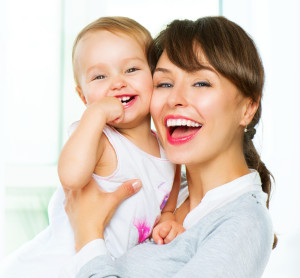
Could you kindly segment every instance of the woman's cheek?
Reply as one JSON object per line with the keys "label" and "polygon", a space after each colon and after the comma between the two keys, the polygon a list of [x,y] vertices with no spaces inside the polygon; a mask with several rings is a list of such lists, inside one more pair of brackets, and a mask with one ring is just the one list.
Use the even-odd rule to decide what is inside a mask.
{"label": "woman's cheek", "polygon": [[154,91],[152,95],[150,106],[150,112],[152,116],[153,120],[157,120],[157,117],[161,108],[160,109],[160,104],[158,94]]}

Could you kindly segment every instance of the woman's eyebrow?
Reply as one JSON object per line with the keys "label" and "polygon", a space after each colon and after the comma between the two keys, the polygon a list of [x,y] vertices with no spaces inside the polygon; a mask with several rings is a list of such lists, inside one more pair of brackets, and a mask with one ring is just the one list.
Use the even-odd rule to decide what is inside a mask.
{"label": "woman's eyebrow", "polygon": [[[213,68],[209,66],[203,66],[197,70],[194,71],[194,73],[198,72],[199,71],[204,71],[206,70],[216,74],[217,75],[219,75],[217,71]],[[171,73],[171,70],[170,70],[166,68],[158,68],[160,67],[156,68],[154,72],[170,73]]]}
{"label": "woman's eyebrow", "polygon": [[171,71],[169,69],[163,68],[156,68],[154,72],[170,73]]}

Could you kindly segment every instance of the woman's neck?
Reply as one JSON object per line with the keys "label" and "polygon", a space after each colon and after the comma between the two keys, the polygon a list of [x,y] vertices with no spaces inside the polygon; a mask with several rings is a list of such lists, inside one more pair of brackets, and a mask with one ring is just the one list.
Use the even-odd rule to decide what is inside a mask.
{"label": "woman's neck", "polygon": [[190,210],[196,207],[201,201],[206,193],[211,190],[217,187],[227,183],[249,173],[249,170],[245,160],[242,152],[238,153],[228,156],[228,155],[218,158],[212,161],[196,165],[186,165],[187,179],[189,190],[189,198]]}

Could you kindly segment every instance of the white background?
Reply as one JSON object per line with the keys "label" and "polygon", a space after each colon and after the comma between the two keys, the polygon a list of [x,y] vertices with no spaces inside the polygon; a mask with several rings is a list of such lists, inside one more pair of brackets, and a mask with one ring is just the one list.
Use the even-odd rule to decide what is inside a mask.
{"label": "white background", "polygon": [[299,175],[300,169],[300,132],[298,125],[300,118],[300,82],[300,2],[296,0],[276,1],[268,0],[242,1],[224,0],[223,12],[225,16],[238,23],[250,33],[257,44],[265,66],[266,78],[265,95],[263,101],[263,107],[262,124],[256,142],[265,163],[270,169],[275,177],[276,183],[270,205],[274,227],[279,239],[278,247],[272,253],[264,278],[296,278],[300,277],[299,257],[300,253],[300,179]]}
{"label": "white background", "polygon": [[84,108],[75,93],[71,65],[71,50],[76,34],[87,24],[98,17],[108,15],[121,15],[134,18],[156,35],[165,24],[176,18],[185,18],[194,19],[207,15],[217,15],[219,11],[218,4],[222,2],[222,11],[225,16],[239,24],[251,35],[257,44],[265,66],[266,76],[266,84],[264,94],[262,123],[259,127],[255,141],[264,161],[275,177],[276,183],[270,206],[274,227],[279,239],[278,247],[273,251],[263,278],[293,278],[300,277],[299,257],[300,253],[300,218],[297,214],[300,210],[300,174],[300,131],[299,127],[300,115],[300,2],[296,0],[234,0],[214,1],[210,0],[160,1],[125,1],[67,0],[63,1],[27,0],[5,0],[0,2],[0,92],[1,96],[0,103],[0,258],[6,254],[4,228],[7,223],[4,212],[12,206],[5,194],[8,188],[20,188],[58,186],[56,170],[57,157],[65,139],[67,126],[73,121],[79,118]]}

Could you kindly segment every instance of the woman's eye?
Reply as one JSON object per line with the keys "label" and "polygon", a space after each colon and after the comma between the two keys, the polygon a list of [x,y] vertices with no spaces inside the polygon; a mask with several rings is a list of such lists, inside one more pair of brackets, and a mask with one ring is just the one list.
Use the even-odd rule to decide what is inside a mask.
{"label": "woman's eye", "polygon": [[126,73],[132,73],[138,70],[138,69],[134,67],[132,68],[128,68],[130,69],[126,70]]}
{"label": "woman's eye", "polygon": [[173,87],[172,84],[168,83],[160,83],[155,86],[158,88],[169,88]]}
{"label": "woman's eye", "polygon": [[202,81],[201,82],[197,82],[193,85],[196,87],[209,87],[212,85],[208,82]]}
{"label": "woman's eye", "polygon": [[97,75],[94,79],[94,80],[101,79],[105,79],[105,76],[103,75]]}

